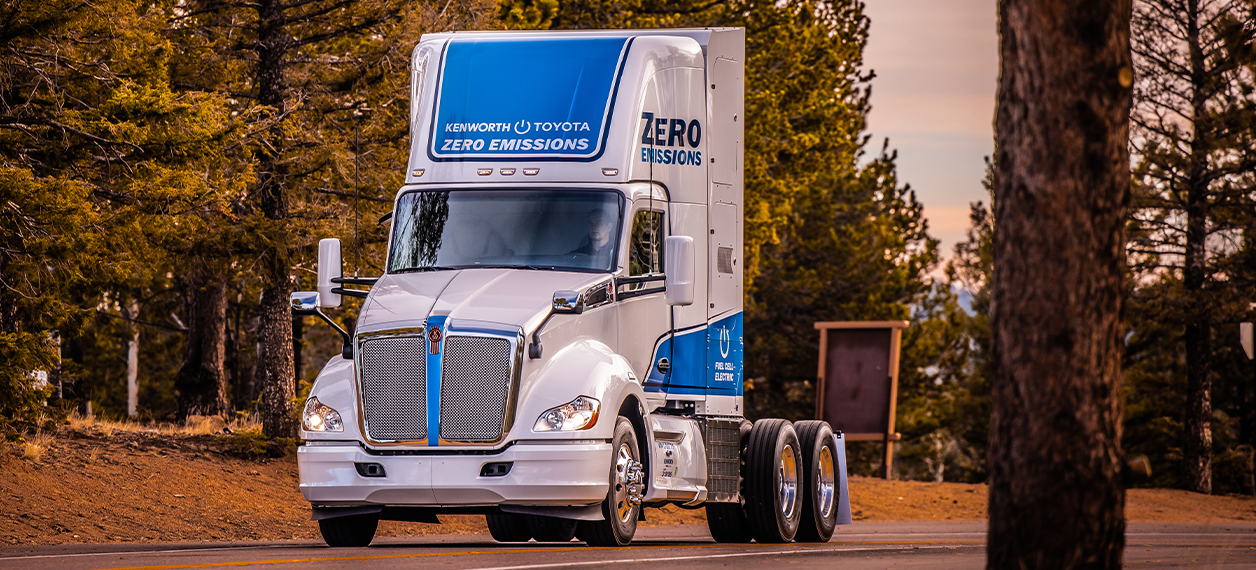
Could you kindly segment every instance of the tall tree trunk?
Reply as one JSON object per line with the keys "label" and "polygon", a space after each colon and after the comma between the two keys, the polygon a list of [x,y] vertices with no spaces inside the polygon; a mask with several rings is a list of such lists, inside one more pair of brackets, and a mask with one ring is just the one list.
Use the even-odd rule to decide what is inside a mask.
{"label": "tall tree trunk", "polygon": [[1124,538],[1121,426],[1121,317],[1126,213],[1130,197],[1128,130],[1132,77],[1129,46],[1130,0],[1095,2],[1087,0],[1002,0],[1000,8],[1001,70],[996,126],[997,138],[992,326],[993,407],[989,453],[989,534],[987,544],[988,568],[1117,568],[1121,566]]}
{"label": "tall tree trunk", "polygon": [[138,416],[138,366],[139,338],[140,332],[137,320],[139,316],[140,307],[137,300],[133,299],[121,308],[126,322],[129,337],[126,342],[127,363],[126,374],[127,404],[127,414],[130,419]]}
{"label": "tall tree trunk", "polygon": [[1208,144],[1200,124],[1207,114],[1204,86],[1207,80],[1204,58],[1200,42],[1200,16],[1198,0],[1188,0],[1186,4],[1187,43],[1191,72],[1192,135],[1190,161],[1185,182],[1187,192],[1184,273],[1184,290],[1189,315],[1184,333],[1187,379],[1186,439],[1183,451],[1187,487],[1192,491],[1211,494],[1212,480],[1211,472],[1212,450],[1211,418],[1212,414],[1211,391],[1211,326],[1210,303],[1205,290],[1208,273],[1206,248],[1209,186]]}
{"label": "tall tree trunk", "polygon": [[[287,170],[281,155],[285,147],[282,122],[273,126],[270,133],[272,151],[259,155],[258,168],[260,182],[257,195],[259,209],[266,218],[278,223],[271,224],[271,249],[261,259],[264,284],[259,309],[258,350],[255,372],[255,384],[262,392],[262,413],[263,433],[268,437],[291,437],[295,435],[294,399],[295,395],[294,364],[292,347],[290,259],[285,221],[288,216],[288,202],[286,194]],[[285,106],[284,96],[288,88],[284,58],[294,41],[283,26],[283,4],[277,0],[264,0],[258,4],[257,78],[258,99],[260,104],[270,107],[275,114],[283,113]]]}
{"label": "tall tree trunk", "polygon": [[227,411],[226,386],[226,376],[224,372],[226,313],[226,284],[221,275],[206,267],[194,270],[188,314],[185,358],[175,378],[175,387],[178,394],[178,415],[181,420],[193,415],[224,415]]}

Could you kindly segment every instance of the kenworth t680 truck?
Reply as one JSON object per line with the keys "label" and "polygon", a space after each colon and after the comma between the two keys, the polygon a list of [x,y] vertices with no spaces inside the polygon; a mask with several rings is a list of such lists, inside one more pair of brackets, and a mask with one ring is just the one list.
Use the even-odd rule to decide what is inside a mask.
{"label": "kenworth t680 truck", "polygon": [[825,541],[849,516],[843,440],[825,422],[743,419],[743,101],[744,29],[713,29],[638,31],[445,33],[424,36],[412,55],[411,150],[404,183],[395,199],[384,275],[368,279],[342,277],[339,240],[320,242],[317,291],[293,294],[294,312],[321,315],[348,295],[364,299],[354,332],[320,373],[302,410],[299,482],[328,545],[369,545],[380,519],[437,523],[437,514],[485,514],[493,537],[500,541],[584,541],[592,545],[626,545],[632,540],[644,506],[705,507],[712,536],[721,542]]}

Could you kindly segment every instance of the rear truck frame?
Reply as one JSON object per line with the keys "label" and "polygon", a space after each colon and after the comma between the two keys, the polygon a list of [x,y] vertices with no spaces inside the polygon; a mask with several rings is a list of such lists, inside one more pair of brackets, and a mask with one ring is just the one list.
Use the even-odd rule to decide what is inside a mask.
{"label": "rear truck frame", "polygon": [[293,293],[293,313],[320,316],[350,295],[364,302],[352,335],[341,328],[344,349],[321,370],[301,411],[299,485],[329,546],[368,545],[380,519],[437,523],[439,514],[485,514],[493,537],[502,542],[579,540],[598,546],[628,545],[647,507],[705,508],[711,533],[718,542],[828,541],[836,524],[850,524],[844,441],[826,422],[762,419],[752,423],[743,417],[743,28],[709,28],[642,31],[478,32],[425,35],[414,50],[411,71],[411,149],[404,183],[395,197],[384,274],[377,278],[344,278],[338,239],[320,241],[317,291]]}

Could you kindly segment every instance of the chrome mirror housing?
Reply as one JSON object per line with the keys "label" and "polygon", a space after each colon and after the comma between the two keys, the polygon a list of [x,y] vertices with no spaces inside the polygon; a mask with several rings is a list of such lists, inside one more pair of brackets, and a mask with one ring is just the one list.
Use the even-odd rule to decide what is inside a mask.
{"label": "chrome mirror housing", "polygon": [[574,291],[556,291],[553,295],[552,311],[556,314],[581,314],[585,307],[584,299],[580,292]]}
{"label": "chrome mirror housing", "polygon": [[319,293],[316,291],[301,291],[291,293],[290,298],[291,307],[294,314],[314,315],[318,312],[319,304]]}

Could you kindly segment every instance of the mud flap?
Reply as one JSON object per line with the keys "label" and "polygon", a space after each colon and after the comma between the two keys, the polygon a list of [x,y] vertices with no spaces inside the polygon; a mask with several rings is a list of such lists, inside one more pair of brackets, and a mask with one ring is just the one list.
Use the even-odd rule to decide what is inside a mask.
{"label": "mud flap", "polygon": [[850,504],[846,460],[845,442],[843,434],[837,430],[834,434],[834,449],[837,461],[837,477],[839,485],[839,502],[836,520],[836,525],[847,525],[852,524],[852,518]]}

